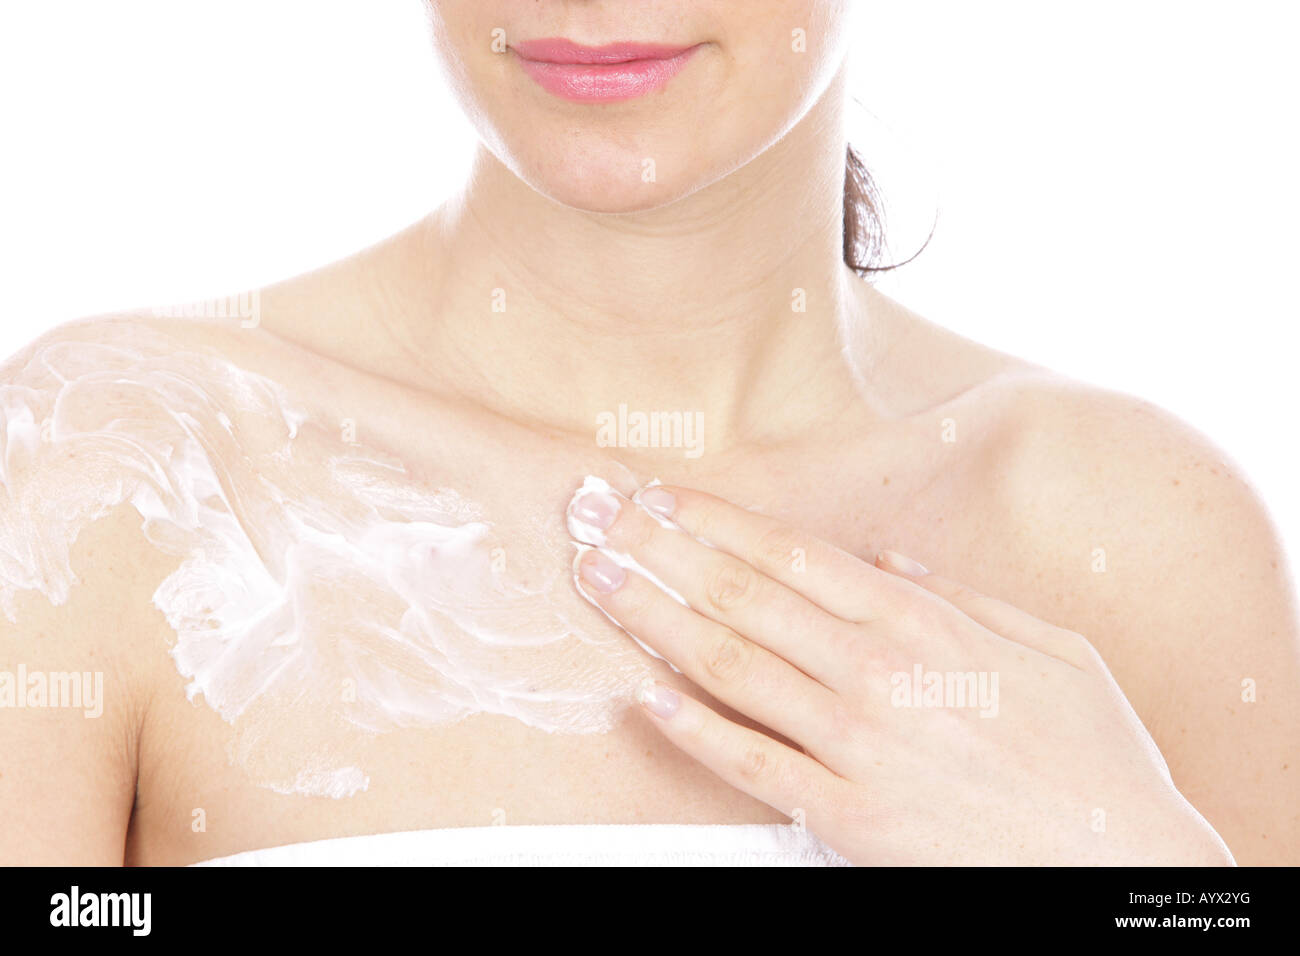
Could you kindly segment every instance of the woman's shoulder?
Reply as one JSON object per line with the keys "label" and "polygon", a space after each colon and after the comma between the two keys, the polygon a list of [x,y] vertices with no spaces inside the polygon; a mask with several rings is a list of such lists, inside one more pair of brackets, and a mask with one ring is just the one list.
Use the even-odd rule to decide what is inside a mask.
{"label": "woman's shoulder", "polygon": [[[0,791],[0,811],[9,824],[0,829],[0,859],[36,863],[86,862],[118,864],[135,794],[138,743],[151,692],[168,663],[166,622],[150,600],[157,583],[175,568],[176,559],[146,546],[141,516],[122,493],[124,475],[107,466],[104,448],[77,439],[80,428],[107,414],[122,393],[114,383],[134,346],[129,321],[104,319],[73,322],[43,334],[0,365],[0,659],[8,663],[0,672],[0,748],[11,771]],[[130,430],[104,435],[104,442],[129,447]],[[72,829],[63,824],[74,817],[82,824]],[[83,385],[96,377],[102,388]]]}
{"label": "woman's shoulder", "polygon": [[1118,670],[1141,676],[1152,697],[1168,693],[1162,679],[1171,672],[1147,665],[1194,646],[1210,655],[1232,647],[1247,656],[1253,647],[1266,657],[1287,645],[1280,635],[1295,632],[1295,599],[1291,574],[1277,528],[1242,468],[1208,437],[1172,413],[1142,398],[1086,383],[981,346],[909,315],[897,318],[895,365],[914,371],[926,386],[909,413],[920,417],[960,463],[964,505],[975,515],[980,555],[988,544],[999,549],[996,562],[943,570],[1054,623],[1083,632]]}
{"label": "woman's shoulder", "polygon": [[[162,362],[168,357],[231,356],[241,335],[248,340],[256,331],[255,325],[244,325],[236,313],[218,314],[226,302],[238,303],[239,295],[220,304],[210,302],[131,310],[74,319],[43,330],[15,352],[0,361],[0,387],[48,391],[77,379],[93,382],[97,369],[105,382],[113,372]],[[255,301],[255,293],[246,293],[244,301]]]}
{"label": "woman's shoulder", "polygon": [[[1286,792],[1286,765],[1295,748],[1300,706],[1292,689],[1300,679],[1300,631],[1294,580],[1278,529],[1242,469],[1214,442],[1173,414],[1147,401],[1045,372],[1022,372],[990,385],[985,401],[999,423],[988,461],[989,523],[1005,550],[994,557],[997,595],[1043,619],[1082,633],[1096,647],[1158,744],[1180,789],[1225,835],[1242,858],[1278,859],[1287,844],[1287,832],[1260,833],[1257,820],[1285,810],[1267,808]],[[1242,780],[1249,794],[1243,802],[1223,803],[1223,778]]]}
{"label": "woman's shoulder", "polygon": [[1027,523],[1063,532],[1062,522],[1079,529],[1102,526],[1115,518],[1129,533],[1203,535],[1236,528],[1235,541],[1243,534],[1262,532],[1263,508],[1243,472],[1212,440],[1174,414],[1140,397],[1087,383],[977,343],[929,322],[883,296],[880,379],[884,390],[899,397],[898,414],[936,420],[939,435],[959,451],[965,445],[984,473],[986,487],[1000,499],[1005,512]]}
{"label": "woman's shoulder", "polygon": [[[986,416],[996,488],[1006,513],[1026,527],[1050,528],[1055,536],[1104,534],[1119,550],[1139,552],[1155,542],[1184,561],[1213,561],[1218,550],[1232,547],[1242,554],[1277,548],[1275,535],[1262,502],[1240,466],[1207,436],[1163,407],[1136,396],[1089,384],[1043,369],[1018,369],[988,382],[972,403]],[[1106,546],[1098,540],[1088,553]]]}
{"label": "woman's shoulder", "polygon": [[1058,593],[1125,595],[1133,603],[1157,601],[1167,606],[1191,607],[1222,591],[1222,579],[1248,573],[1259,586],[1271,585],[1278,594],[1289,591],[1288,572],[1278,532],[1266,508],[1241,466],[1209,437],[1173,413],[1143,398],[1086,383],[1040,367],[1010,364],[957,399],[952,410],[959,430],[964,423],[982,444],[981,468],[985,474],[989,508],[1023,545],[1022,561],[1043,571],[1055,568]]}
{"label": "woman's shoulder", "polygon": [[[274,415],[281,416],[280,430],[293,427],[292,407],[284,405],[278,385],[231,360],[233,332],[212,320],[136,311],[75,320],[46,331],[0,364],[0,610],[11,623],[83,631],[76,614],[118,621],[118,631],[139,629],[122,617],[137,607],[141,621],[153,610],[149,592],[137,594],[134,585],[155,586],[176,563],[178,553],[162,530],[174,524],[185,529],[202,515],[206,497],[223,493],[223,483],[238,460]],[[103,602],[113,600],[115,610],[107,615]]]}

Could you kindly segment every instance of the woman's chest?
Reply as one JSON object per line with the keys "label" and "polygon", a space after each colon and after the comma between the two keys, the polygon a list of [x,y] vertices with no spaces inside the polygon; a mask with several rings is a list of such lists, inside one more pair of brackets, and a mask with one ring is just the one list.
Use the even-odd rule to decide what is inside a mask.
{"label": "woman's chest", "polygon": [[159,692],[142,753],[141,792],[132,829],[133,855],[147,862],[188,862],[253,848],[360,833],[499,823],[654,822],[770,822],[780,815],[731,789],[665,743],[631,706],[636,687],[648,676],[680,680],[579,597],[572,583],[573,548],[564,527],[563,508],[586,474],[597,474],[626,492],[653,478],[694,485],[773,514],[858,553],[915,539],[929,531],[938,481],[901,448],[882,443],[873,455],[841,460],[804,454],[731,461],[726,469],[521,438],[441,429],[436,440],[415,436],[401,455],[353,440],[344,423],[338,434],[299,432],[292,454],[251,457],[212,506],[207,536],[155,598],[173,630],[177,681]]}

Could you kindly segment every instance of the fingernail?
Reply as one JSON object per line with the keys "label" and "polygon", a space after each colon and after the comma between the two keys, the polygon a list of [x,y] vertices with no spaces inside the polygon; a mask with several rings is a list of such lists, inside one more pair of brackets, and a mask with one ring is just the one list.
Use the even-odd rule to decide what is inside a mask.
{"label": "fingernail", "polygon": [[590,544],[604,545],[604,532],[613,524],[619,514],[620,506],[619,499],[609,491],[592,491],[579,495],[571,504],[569,510],[569,532],[580,541]]}
{"label": "fingernail", "polygon": [[878,553],[877,558],[877,565],[891,571],[905,576],[918,577],[924,576],[930,573],[928,569],[917,561],[896,552],[886,550]]}
{"label": "fingernail", "polygon": [[669,719],[678,711],[680,704],[680,696],[668,686],[647,678],[640,686],[637,693],[637,699],[640,705],[660,719]]}
{"label": "fingernail", "polygon": [[599,551],[591,550],[583,554],[579,560],[579,573],[583,580],[601,593],[612,593],[622,586],[626,578],[626,571],[605,554]]}
{"label": "fingernail", "polygon": [[676,501],[674,495],[662,488],[655,486],[643,490],[637,495],[636,500],[641,506],[654,513],[666,518],[670,518],[676,509]]}

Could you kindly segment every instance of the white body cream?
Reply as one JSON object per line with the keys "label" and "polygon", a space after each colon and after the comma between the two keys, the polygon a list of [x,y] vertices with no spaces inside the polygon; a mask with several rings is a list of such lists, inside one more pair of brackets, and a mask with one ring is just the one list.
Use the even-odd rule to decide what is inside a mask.
{"label": "white body cream", "polygon": [[318,422],[276,382],[238,367],[218,353],[185,347],[147,325],[114,326],[40,344],[9,367],[0,386],[0,606],[13,621],[17,591],[34,590],[62,605],[76,583],[69,556],[80,529],[125,502],[136,508],[149,542],[179,559],[179,567],[158,584],[153,600],[176,634],[171,653],[192,701],[199,698],[236,729],[231,755],[257,783],[280,791],[344,797],[369,785],[360,755],[369,736],[389,729],[441,725],[480,713],[505,715],[550,732],[595,733],[609,730],[652,665],[631,642],[593,617],[579,624],[567,568],[552,553],[520,558],[482,507],[456,491],[419,484],[395,458],[341,439],[333,423]]}

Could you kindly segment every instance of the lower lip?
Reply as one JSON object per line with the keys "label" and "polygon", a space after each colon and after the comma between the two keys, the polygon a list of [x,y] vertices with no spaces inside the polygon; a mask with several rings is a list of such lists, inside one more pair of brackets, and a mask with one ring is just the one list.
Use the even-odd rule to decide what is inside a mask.
{"label": "lower lip", "polygon": [[519,62],[526,73],[547,92],[571,101],[585,103],[611,103],[639,98],[662,89],[682,70],[699,48],[692,47],[672,56],[631,59],[622,62],[600,63],[560,63],[528,59],[519,53]]}

